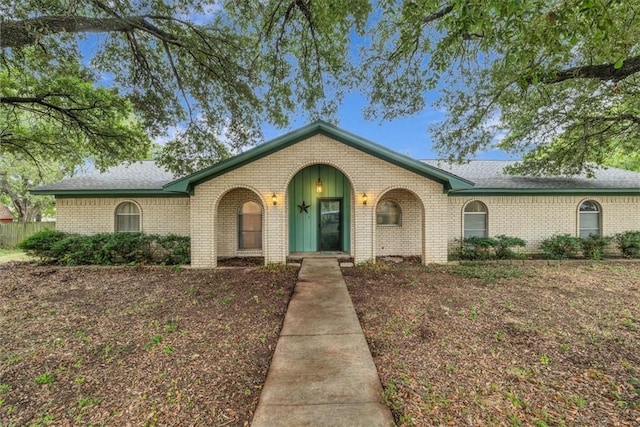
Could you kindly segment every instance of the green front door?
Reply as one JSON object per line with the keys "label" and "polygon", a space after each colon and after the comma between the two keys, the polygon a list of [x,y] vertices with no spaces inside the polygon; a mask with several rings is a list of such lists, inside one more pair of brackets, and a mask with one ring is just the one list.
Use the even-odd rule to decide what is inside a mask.
{"label": "green front door", "polygon": [[[288,188],[289,232],[289,252],[308,252],[337,250],[346,252],[350,252],[350,242],[351,186],[349,181],[344,174],[332,166],[321,164],[315,164],[307,167],[299,171],[291,181]],[[317,180],[322,182],[321,189],[317,184]],[[323,221],[327,226],[321,227]]]}
{"label": "green front door", "polygon": [[319,208],[318,231],[319,238],[318,241],[319,244],[318,251],[342,251],[342,199],[322,199],[318,198]]}

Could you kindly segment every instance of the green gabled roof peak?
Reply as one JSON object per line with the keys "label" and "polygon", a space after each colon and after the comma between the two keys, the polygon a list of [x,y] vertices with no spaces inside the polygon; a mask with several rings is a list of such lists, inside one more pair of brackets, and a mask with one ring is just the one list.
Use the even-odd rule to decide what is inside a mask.
{"label": "green gabled roof peak", "polygon": [[393,151],[385,147],[344,130],[322,120],[317,120],[309,124],[273,139],[228,159],[208,167],[195,173],[166,184],[163,189],[168,192],[191,192],[194,186],[262,158],[315,135],[322,134],[368,154],[425,177],[441,183],[446,190],[473,188],[473,183],[450,173]]}

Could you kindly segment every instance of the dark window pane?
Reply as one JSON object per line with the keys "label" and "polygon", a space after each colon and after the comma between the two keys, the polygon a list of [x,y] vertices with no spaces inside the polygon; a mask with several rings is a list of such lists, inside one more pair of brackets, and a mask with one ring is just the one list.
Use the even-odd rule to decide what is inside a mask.
{"label": "dark window pane", "polygon": [[116,209],[116,232],[140,232],[140,214],[137,205],[131,202],[126,202],[119,205]]}
{"label": "dark window pane", "polygon": [[239,216],[239,249],[262,249],[262,209],[260,205],[254,202],[244,202],[240,209]]}
{"label": "dark window pane", "polygon": [[376,211],[376,221],[378,225],[401,225],[401,211],[400,206],[396,203],[392,201],[388,200],[382,200],[378,205]]}
{"label": "dark window pane", "polygon": [[465,207],[464,212],[485,212],[485,214],[487,210],[485,205],[481,202],[477,201],[475,201],[468,203]]}
{"label": "dark window pane", "polygon": [[591,201],[584,201],[580,206],[580,211],[583,212],[598,212],[599,210],[598,206],[595,202]]}

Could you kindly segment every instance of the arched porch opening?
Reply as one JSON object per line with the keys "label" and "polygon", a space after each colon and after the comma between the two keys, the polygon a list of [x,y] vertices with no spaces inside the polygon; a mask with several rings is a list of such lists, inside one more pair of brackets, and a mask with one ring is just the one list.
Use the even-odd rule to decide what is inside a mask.
{"label": "arched porch opening", "polygon": [[241,257],[259,257],[264,255],[264,249],[265,211],[262,199],[256,192],[250,189],[241,187],[232,189],[223,195],[217,206],[216,225],[216,254],[218,258]]}
{"label": "arched porch opening", "polygon": [[288,243],[289,253],[318,252],[336,252],[351,253],[352,216],[353,212],[352,193],[352,185],[347,176],[335,167],[325,164],[313,164],[302,169],[295,174],[289,183],[287,190],[288,210]]}
{"label": "arched porch opening", "polygon": [[424,205],[418,196],[408,189],[396,188],[384,192],[378,199],[374,216],[375,226],[375,250],[376,256],[424,256],[424,246],[425,242],[424,229]]}

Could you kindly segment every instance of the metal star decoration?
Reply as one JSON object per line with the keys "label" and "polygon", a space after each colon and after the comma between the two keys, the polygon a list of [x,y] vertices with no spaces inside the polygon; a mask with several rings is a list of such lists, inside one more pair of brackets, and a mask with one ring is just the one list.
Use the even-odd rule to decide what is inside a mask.
{"label": "metal star decoration", "polygon": [[308,213],[308,208],[312,205],[307,205],[305,201],[303,201],[302,204],[298,205],[296,205],[300,208],[300,212],[301,214],[304,210],[305,213]]}

